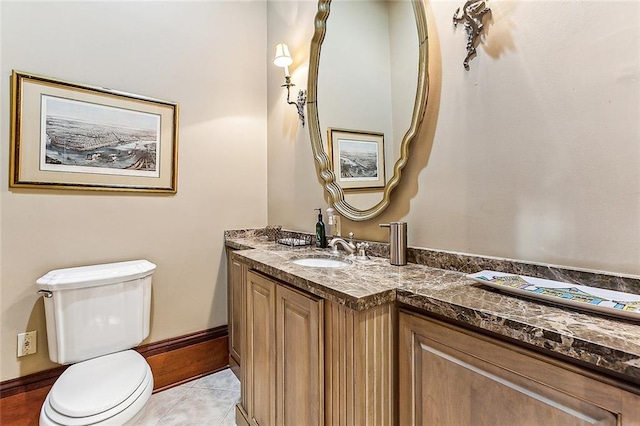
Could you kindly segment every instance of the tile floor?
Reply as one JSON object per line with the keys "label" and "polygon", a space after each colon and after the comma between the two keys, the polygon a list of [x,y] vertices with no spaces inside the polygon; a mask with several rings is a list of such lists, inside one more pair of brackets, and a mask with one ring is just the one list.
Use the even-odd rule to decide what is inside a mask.
{"label": "tile floor", "polygon": [[229,368],[221,371],[170,389],[152,395],[146,407],[135,420],[135,425],[154,426],[190,425],[197,426],[231,426],[235,425],[235,405],[240,399],[240,383]]}

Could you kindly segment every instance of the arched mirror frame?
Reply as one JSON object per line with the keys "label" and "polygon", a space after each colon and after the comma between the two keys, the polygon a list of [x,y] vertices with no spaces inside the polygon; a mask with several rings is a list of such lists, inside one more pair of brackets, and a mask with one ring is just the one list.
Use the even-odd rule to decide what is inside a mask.
{"label": "arched mirror frame", "polygon": [[422,0],[411,0],[413,7],[417,28],[419,43],[418,75],[415,101],[411,123],[401,142],[400,151],[400,158],[395,162],[393,177],[385,184],[382,200],[372,207],[365,210],[356,209],[345,201],[345,194],[340,185],[336,183],[336,178],[331,166],[330,160],[324,145],[319,122],[317,103],[317,87],[321,48],[327,29],[327,20],[329,16],[331,0],[319,0],[317,13],[314,22],[315,30],[310,49],[310,59],[307,94],[307,107],[309,118],[309,128],[312,150],[320,179],[324,182],[324,186],[329,195],[329,202],[342,216],[355,221],[363,221],[371,219],[382,213],[389,205],[391,192],[399,183],[402,171],[408,160],[410,143],[415,137],[425,112],[428,93],[428,74],[427,70],[428,50],[428,36],[425,7]]}

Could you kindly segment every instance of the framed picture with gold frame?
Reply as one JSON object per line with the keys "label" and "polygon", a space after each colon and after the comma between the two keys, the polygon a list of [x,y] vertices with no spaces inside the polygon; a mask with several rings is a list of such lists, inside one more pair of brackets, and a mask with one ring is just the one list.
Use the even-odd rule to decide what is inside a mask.
{"label": "framed picture with gold frame", "polygon": [[329,155],[332,169],[336,177],[336,182],[345,190],[355,190],[385,188],[384,133],[328,128],[328,139]]}
{"label": "framed picture with gold frame", "polygon": [[41,188],[177,193],[177,181],[178,104],[109,89],[78,84],[13,70],[12,78],[10,177],[9,186],[13,188]]}

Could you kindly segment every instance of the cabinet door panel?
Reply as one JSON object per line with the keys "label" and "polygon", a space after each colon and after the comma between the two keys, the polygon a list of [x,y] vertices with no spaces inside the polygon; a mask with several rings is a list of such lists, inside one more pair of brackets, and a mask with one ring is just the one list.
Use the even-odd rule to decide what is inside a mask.
{"label": "cabinet door panel", "polygon": [[323,372],[321,355],[323,346],[321,341],[322,331],[322,301],[279,285],[277,289],[276,328],[277,354],[277,424],[290,425],[321,425],[323,416],[323,387],[322,382]]}
{"label": "cabinet door panel", "polygon": [[232,258],[230,249],[228,252],[228,298],[229,302],[228,307],[229,312],[228,319],[230,364],[237,376],[240,376],[239,372],[242,362],[242,347],[244,324],[245,309],[244,304],[245,299],[246,277],[246,272],[247,266]]}
{"label": "cabinet door panel", "polygon": [[613,414],[573,397],[529,380],[511,372],[459,353],[448,353],[447,348],[438,348],[438,344],[417,336],[416,371],[420,378],[417,384],[420,388],[422,400],[426,402],[424,409],[420,413],[423,417],[421,424],[438,425],[519,425],[523,426],[552,425],[616,425],[616,419]]}
{"label": "cabinet door panel", "polygon": [[254,424],[264,426],[275,425],[275,400],[276,396],[275,375],[276,370],[275,359],[275,297],[276,287],[273,282],[251,272],[247,272],[247,281],[246,351],[243,369],[246,368],[246,380],[243,384],[246,388],[247,410]]}
{"label": "cabinet door panel", "polygon": [[[520,426],[557,425],[614,425],[627,424],[623,415],[624,401],[633,396],[611,386],[575,372],[573,368],[561,368],[561,363],[519,348],[502,343],[495,343],[490,338],[412,314],[400,313],[399,381],[399,424],[432,425],[483,426],[516,425]],[[625,419],[632,420],[636,414],[631,413]]]}

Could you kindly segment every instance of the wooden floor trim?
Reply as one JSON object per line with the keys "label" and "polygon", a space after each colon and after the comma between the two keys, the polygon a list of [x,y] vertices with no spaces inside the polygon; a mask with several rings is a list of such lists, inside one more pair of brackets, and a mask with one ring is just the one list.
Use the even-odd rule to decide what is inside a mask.
{"label": "wooden floor trim", "polygon": [[136,348],[136,350],[146,358],[160,353],[172,351],[199,343],[217,339],[223,337],[227,337],[228,331],[227,325],[217,327],[181,336],[143,345]]}
{"label": "wooden floor trim", "polygon": [[36,373],[29,375],[6,381],[0,383],[0,398],[6,398],[21,393],[29,392],[39,388],[52,385],[67,367],[68,366],[61,366],[59,367]]}
{"label": "wooden floor trim", "polygon": [[[226,325],[140,346],[134,349],[145,357],[151,368],[154,378],[154,393],[170,388],[228,367],[228,332],[227,325]],[[53,384],[67,367],[62,366],[0,383],[0,425],[37,425],[41,405]]]}
{"label": "wooden floor trim", "polygon": [[150,344],[136,349],[146,358],[153,372],[154,380],[154,392],[158,392],[220,370],[228,366],[228,338],[227,325],[176,338]]}

